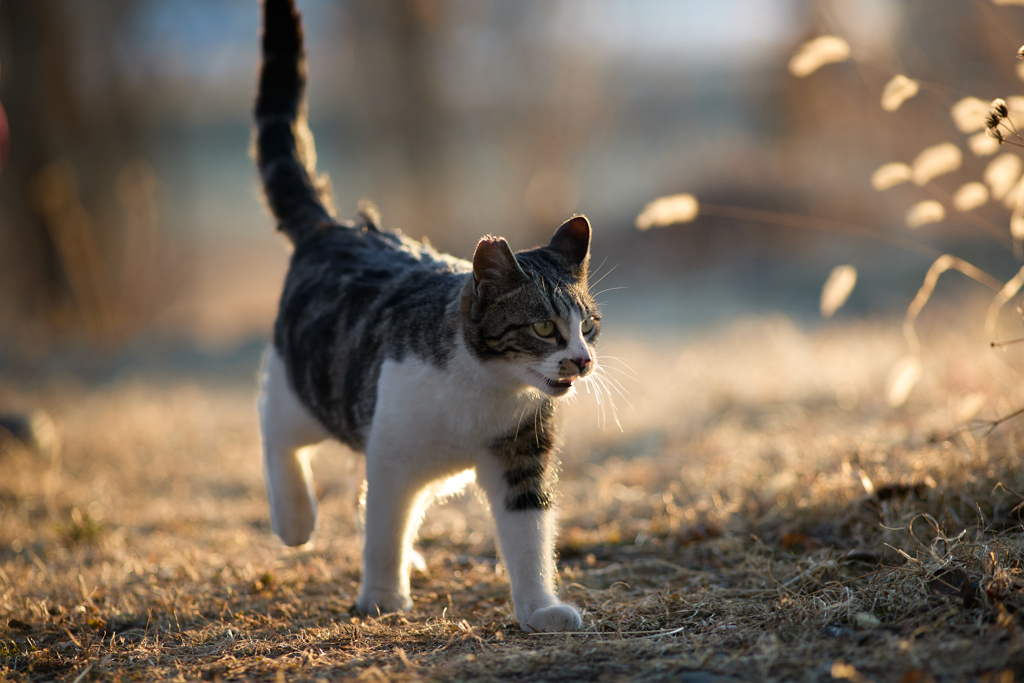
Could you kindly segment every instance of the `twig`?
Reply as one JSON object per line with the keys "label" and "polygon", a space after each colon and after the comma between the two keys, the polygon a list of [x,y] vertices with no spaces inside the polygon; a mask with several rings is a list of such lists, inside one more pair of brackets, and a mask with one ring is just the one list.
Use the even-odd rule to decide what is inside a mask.
{"label": "twig", "polygon": [[613,636],[617,637],[626,636],[638,636],[637,639],[649,638],[675,634],[684,631],[687,627],[684,626],[672,629],[667,629],[652,631],[620,631],[598,632],[576,631],[567,631],[561,632],[557,631],[535,632],[526,633],[523,635],[532,636],[564,636],[568,635],[575,636]]}
{"label": "twig", "polygon": [[999,425],[1023,414],[1024,414],[1024,406],[1011,413],[991,421],[984,421],[979,424],[966,426],[953,433],[941,438],[936,438],[930,443],[939,443],[952,440],[962,434],[985,428],[987,428],[982,436],[986,437],[992,433]]}
{"label": "twig", "polygon": [[88,673],[92,668],[94,663],[90,662],[79,674],[73,681],[72,683],[79,683]]}
{"label": "twig", "polygon": [[940,276],[948,270],[956,270],[985,286],[998,292],[1005,288],[1002,282],[969,263],[951,255],[945,254],[936,259],[928,270],[923,283],[907,310],[904,319],[903,330],[911,351],[915,355],[919,354],[920,344],[914,326],[918,316],[930,298]]}
{"label": "twig", "polygon": [[928,258],[936,259],[942,254],[934,248],[916,241],[859,225],[795,214],[727,205],[701,204],[700,215],[709,215],[764,223],[850,236],[888,244],[894,247]]}
{"label": "twig", "polygon": [[1001,424],[1022,414],[1024,414],[1024,407],[1023,407],[1009,414],[995,420],[988,425],[989,427],[985,434],[987,436],[992,433],[992,431]]}
{"label": "twig", "polygon": [[1024,342],[1024,338],[1019,338],[1011,340],[998,342],[994,341],[990,343],[990,347],[1001,347],[1023,342]]}

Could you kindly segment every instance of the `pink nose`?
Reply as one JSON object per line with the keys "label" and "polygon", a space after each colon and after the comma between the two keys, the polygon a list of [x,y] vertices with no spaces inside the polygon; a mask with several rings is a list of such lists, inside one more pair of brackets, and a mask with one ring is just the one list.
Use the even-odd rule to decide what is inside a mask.
{"label": "pink nose", "polygon": [[573,361],[578,367],[581,371],[591,364],[592,360],[589,356],[584,358],[573,359]]}

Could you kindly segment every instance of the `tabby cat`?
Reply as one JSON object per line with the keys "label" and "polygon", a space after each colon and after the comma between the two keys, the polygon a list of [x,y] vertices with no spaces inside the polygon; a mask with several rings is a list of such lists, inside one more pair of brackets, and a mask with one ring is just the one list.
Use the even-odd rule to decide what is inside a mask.
{"label": "tabby cat", "polygon": [[315,173],[315,152],[305,116],[305,62],[301,22],[292,0],[266,0],[256,119],[256,157],[269,207],[294,248],[262,377],[260,408],[264,469],[274,532],[289,546],[305,544],[314,530],[317,512],[308,448],[332,437],[366,454],[365,538],[361,589],[355,609],[373,615],[411,608],[409,573],[418,522],[440,482],[470,469],[487,498],[496,521],[499,549],[511,582],[515,617],[525,631],[576,630],[583,625],[578,610],[558,600],[555,591],[553,483],[555,478],[556,399],[572,394],[576,382],[593,374],[600,315],[586,284],[591,230],[586,217],[576,216],[559,227],[547,246],[513,254],[504,238],[486,236],[478,242],[471,263],[441,253],[399,234],[382,230],[376,210],[364,206],[355,221],[337,222],[332,217],[329,185]]}

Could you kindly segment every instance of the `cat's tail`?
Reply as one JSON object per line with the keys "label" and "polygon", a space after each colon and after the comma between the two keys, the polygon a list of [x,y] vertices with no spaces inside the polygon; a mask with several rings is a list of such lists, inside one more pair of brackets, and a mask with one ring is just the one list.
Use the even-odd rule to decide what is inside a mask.
{"label": "cat's tail", "polygon": [[267,201],[278,222],[278,228],[295,243],[320,226],[335,224],[332,215],[334,210],[329,181],[315,172],[316,156],[313,137],[307,125],[305,92],[306,78],[306,64],[301,21],[293,0],[264,0],[262,59],[255,110],[256,125],[255,154]]}

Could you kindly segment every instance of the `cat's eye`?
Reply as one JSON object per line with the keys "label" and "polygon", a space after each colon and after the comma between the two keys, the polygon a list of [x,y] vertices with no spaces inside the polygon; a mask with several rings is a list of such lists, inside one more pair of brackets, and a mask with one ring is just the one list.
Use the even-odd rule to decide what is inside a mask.
{"label": "cat's eye", "polygon": [[533,330],[538,336],[546,338],[552,336],[555,331],[555,325],[553,321],[549,320],[543,320],[545,321],[540,321],[533,324]]}
{"label": "cat's eye", "polygon": [[595,326],[595,320],[593,316],[590,316],[581,322],[581,331],[584,335],[588,334],[594,330]]}

